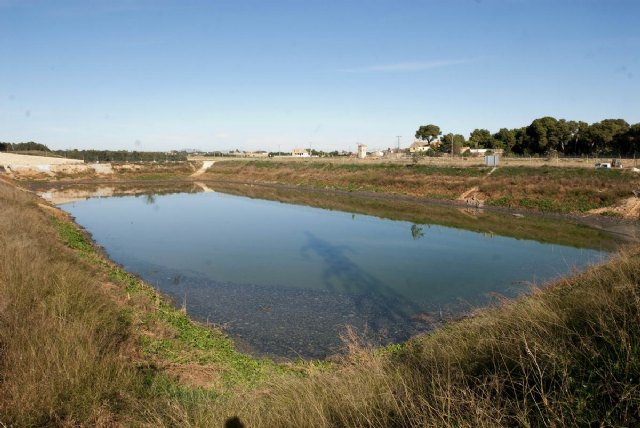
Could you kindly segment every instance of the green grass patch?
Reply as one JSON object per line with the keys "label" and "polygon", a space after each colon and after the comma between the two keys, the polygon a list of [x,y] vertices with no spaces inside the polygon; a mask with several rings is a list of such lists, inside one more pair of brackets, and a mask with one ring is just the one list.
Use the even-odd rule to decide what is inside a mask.
{"label": "green grass patch", "polygon": [[59,219],[53,216],[49,217],[57,230],[62,240],[67,246],[76,250],[85,255],[93,252],[93,246],[85,234],[73,224]]}

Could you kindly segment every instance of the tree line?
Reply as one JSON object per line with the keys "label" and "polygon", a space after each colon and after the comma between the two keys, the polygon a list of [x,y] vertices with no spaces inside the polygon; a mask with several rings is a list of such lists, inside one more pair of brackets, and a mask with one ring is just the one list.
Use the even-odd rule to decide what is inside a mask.
{"label": "tree line", "polygon": [[125,150],[116,151],[108,150],[80,150],[76,149],[70,150],[50,150],[46,145],[33,142],[17,143],[0,142],[0,152],[17,152],[15,153],[39,152],[39,154],[83,160],[89,162],[126,162],[153,161],[157,162],[176,161],[183,161],[187,160],[187,152],[168,152],[127,151]]}
{"label": "tree line", "polygon": [[437,125],[430,124],[419,127],[415,135],[417,139],[431,143],[439,141],[439,150],[450,154],[453,145],[453,152],[458,154],[463,146],[469,146],[473,148],[502,149],[506,154],[527,155],[544,155],[557,154],[575,156],[592,155],[633,156],[640,153],[640,122],[631,125],[622,119],[606,119],[591,124],[581,121],[561,119],[548,116],[533,120],[529,126],[511,129],[501,128],[498,132],[492,133],[486,129],[474,129],[467,140],[462,134],[443,134]]}
{"label": "tree line", "polygon": [[32,142],[20,143],[0,142],[0,152],[19,151],[50,151],[46,145],[37,143],[30,141]]}

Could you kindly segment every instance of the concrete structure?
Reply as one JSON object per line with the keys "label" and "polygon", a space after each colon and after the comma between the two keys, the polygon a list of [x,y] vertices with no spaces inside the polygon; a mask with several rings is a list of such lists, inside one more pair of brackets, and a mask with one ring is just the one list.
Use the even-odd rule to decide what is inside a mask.
{"label": "concrete structure", "polygon": [[489,166],[496,167],[499,165],[499,161],[500,157],[499,155],[487,155],[489,156],[485,156],[485,166]]}
{"label": "concrete structure", "polygon": [[358,144],[358,150],[357,155],[359,159],[365,159],[367,154],[367,146],[363,144]]}

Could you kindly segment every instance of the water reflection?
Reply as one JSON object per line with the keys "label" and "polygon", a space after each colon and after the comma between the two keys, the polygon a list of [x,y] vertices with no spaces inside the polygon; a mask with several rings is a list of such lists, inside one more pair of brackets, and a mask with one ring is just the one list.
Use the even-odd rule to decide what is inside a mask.
{"label": "water reflection", "polygon": [[420,238],[424,237],[424,233],[423,232],[424,226],[421,226],[416,224],[412,224],[411,229],[411,235],[414,240],[420,239]]}
{"label": "water reflection", "polygon": [[360,266],[352,261],[347,254],[355,251],[344,245],[336,245],[321,239],[309,231],[305,232],[307,242],[300,252],[305,255],[311,252],[319,256],[322,262],[322,271],[321,275],[322,281],[327,290],[331,292],[345,292],[353,296],[357,311],[365,313],[376,313],[378,318],[369,321],[371,327],[377,330],[382,324],[394,323],[408,316],[419,311],[419,306],[404,297]]}

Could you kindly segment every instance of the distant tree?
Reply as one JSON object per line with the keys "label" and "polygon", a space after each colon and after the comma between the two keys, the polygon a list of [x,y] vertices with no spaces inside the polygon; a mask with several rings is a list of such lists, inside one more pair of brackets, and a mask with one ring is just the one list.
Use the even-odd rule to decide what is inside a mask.
{"label": "distant tree", "polygon": [[50,150],[46,145],[37,143],[32,141],[24,143],[0,143],[0,151],[40,151],[49,152]]}
{"label": "distant tree", "polygon": [[470,136],[469,141],[472,146],[476,148],[493,148],[494,143],[492,134],[486,129],[476,129],[471,132]]}
{"label": "distant tree", "polygon": [[541,154],[555,149],[559,145],[558,124],[558,120],[552,117],[547,116],[542,118],[536,119],[527,127],[528,149],[530,153]]}
{"label": "distant tree", "polygon": [[419,127],[415,134],[415,138],[430,143],[436,139],[441,134],[441,130],[438,126],[431,124],[425,125]]}
{"label": "distant tree", "polygon": [[622,119],[605,119],[600,122],[592,124],[588,129],[586,135],[587,140],[592,152],[601,153],[607,153],[620,152],[612,145],[616,138],[628,132],[630,127],[628,123]]}
{"label": "distant tree", "polygon": [[568,154],[574,154],[589,153],[583,147],[589,126],[588,123],[581,121],[565,121],[566,125],[562,124],[563,120],[561,118],[559,125],[560,140],[562,140],[560,150]]}
{"label": "distant tree", "polygon": [[640,123],[638,123],[630,126],[628,130],[624,134],[620,134],[616,136],[614,144],[619,150],[620,154],[629,156],[639,154],[640,152]]}
{"label": "distant tree", "polygon": [[515,128],[509,131],[513,132],[514,137],[515,141],[511,149],[511,152],[517,154],[528,154],[527,140],[526,127],[521,128]]}
{"label": "distant tree", "polygon": [[493,139],[495,143],[496,148],[503,148],[505,151],[505,153],[511,153],[516,143],[516,130],[510,130],[506,128],[501,128],[497,133],[493,134]]}
{"label": "distant tree", "polygon": [[118,151],[98,150],[60,150],[53,152],[68,158],[84,160],[88,162],[139,162],[152,161],[156,160],[161,162],[170,161],[183,161],[187,160],[187,156],[185,152],[173,152],[169,153],[159,152]]}
{"label": "distant tree", "polygon": [[451,153],[451,146],[453,143],[453,154],[460,154],[461,148],[465,145],[466,141],[464,136],[460,134],[449,133],[442,137],[442,144],[440,150],[446,153]]}

